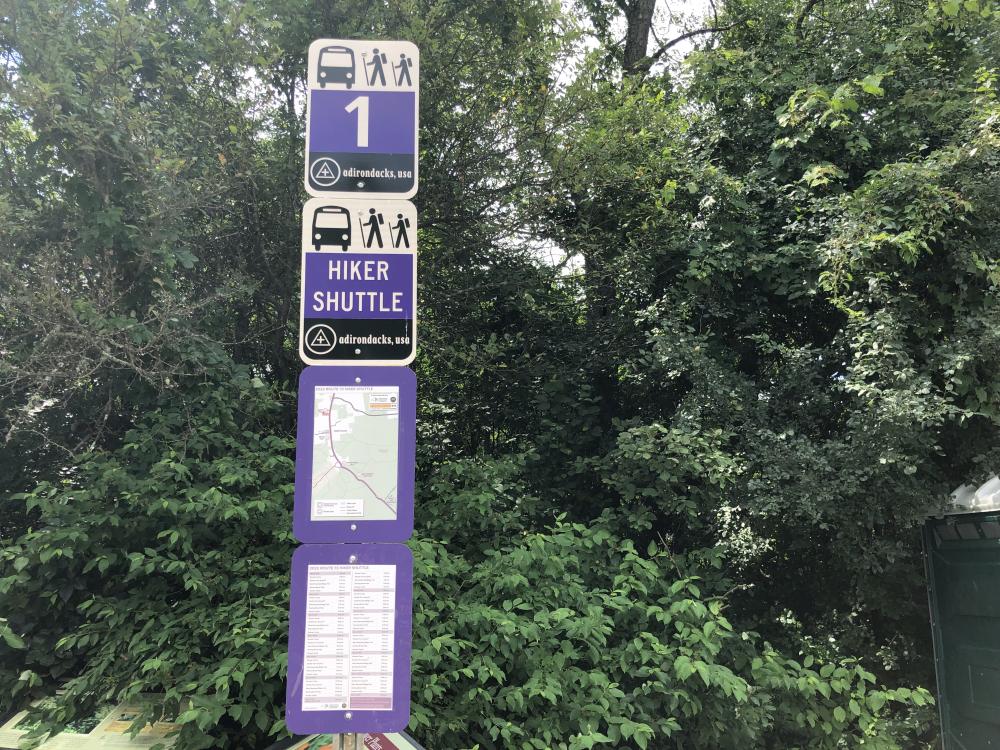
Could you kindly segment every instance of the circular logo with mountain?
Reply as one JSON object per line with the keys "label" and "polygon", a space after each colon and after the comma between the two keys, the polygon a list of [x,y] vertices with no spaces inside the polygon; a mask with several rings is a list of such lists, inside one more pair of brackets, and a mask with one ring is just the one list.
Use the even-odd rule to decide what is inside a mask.
{"label": "circular logo with mountain", "polygon": [[322,356],[327,354],[335,348],[337,341],[337,336],[333,328],[325,324],[313,324],[306,332],[304,338],[305,349],[310,353],[317,356]]}
{"label": "circular logo with mountain", "polygon": [[327,157],[321,157],[313,162],[310,168],[310,176],[313,182],[320,187],[329,187],[335,184],[339,179],[341,175],[341,169],[339,163],[334,159]]}

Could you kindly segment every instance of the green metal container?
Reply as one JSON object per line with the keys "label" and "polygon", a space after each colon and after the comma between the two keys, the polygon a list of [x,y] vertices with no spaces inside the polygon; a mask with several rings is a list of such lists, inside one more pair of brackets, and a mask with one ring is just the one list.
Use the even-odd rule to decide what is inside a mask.
{"label": "green metal container", "polygon": [[938,693],[944,750],[1000,750],[1000,509],[984,512],[952,514],[940,519],[931,519],[925,525],[924,534]]}

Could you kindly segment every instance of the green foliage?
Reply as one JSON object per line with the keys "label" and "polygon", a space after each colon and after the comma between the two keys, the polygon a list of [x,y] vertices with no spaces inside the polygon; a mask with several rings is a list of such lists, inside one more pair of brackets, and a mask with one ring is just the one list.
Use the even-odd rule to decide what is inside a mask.
{"label": "green foliage", "polygon": [[24,649],[21,676],[5,679],[5,701],[30,693],[42,678],[66,680],[64,701],[37,726],[41,735],[94,704],[134,699],[142,692],[162,693],[165,699],[136,720],[137,728],[161,715],[176,716],[185,725],[180,737],[186,747],[210,747],[209,732],[263,738],[283,727],[283,681],[291,546],[289,511],[292,477],[291,440],[267,434],[265,427],[282,405],[270,389],[255,387],[239,376],[232,384],[172,391],[124,437],[119,450],[82,455],[69,478],[45,483],[15,498],[42,521],[0,553],[0,583],[17,647]]}
{"label": "green foliage", "polygon": [[[876,689],[874,676],[852,660],[820,661],[809,655],[801,662],[782,656],[754,633],[738,631],[725,616],[726,598],[710,591],[719,584],[687,573],[687,563],[654,546],[651,556],[639,555],[632,542],[616,537],[600,525],[560,523],[489,552],[478,566],[448,552],[440,543],[416,542],[417,585],[414,728],[432,745],[453,747],[558,748],[562,750],[596,747],[681,747],[686,739],[714,748],[781,747],[900,747],[885,722],[892,705],[913,706],[932,702],[927,691]],[[483,717],[471,725],[468,716]]]}

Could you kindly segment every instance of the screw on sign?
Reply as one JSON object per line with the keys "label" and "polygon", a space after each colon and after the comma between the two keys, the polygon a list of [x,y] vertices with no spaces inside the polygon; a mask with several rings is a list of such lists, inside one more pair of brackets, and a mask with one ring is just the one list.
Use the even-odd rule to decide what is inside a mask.
{"label": "screw on sign", "polygon": [[413,43],[400,41],[325,40],[314,41],[309,50],[305,187],[313,196],[344,197],[361,194],[404,198],[413,196],[417,189],[417,122],[419,107],[419,51]]}

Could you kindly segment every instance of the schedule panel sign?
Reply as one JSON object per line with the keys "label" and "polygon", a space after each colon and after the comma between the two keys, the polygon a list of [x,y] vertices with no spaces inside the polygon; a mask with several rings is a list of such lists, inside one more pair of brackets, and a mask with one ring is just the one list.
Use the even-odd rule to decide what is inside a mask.
{"label": "schedule panel sign", "polygon": [[306,203],[302,222],[300,337],[300,357],[308,364],[372,364],[403,365],[413,361],[416,349],[416,264],[417,222],[415,206],[407,200],[390,200],[312,199]]}
{"label": "schedule panel sign", "polygon": [[346,197],[362,194],[404,198],[413,196],[417,189],[417,160],[419,51],[412,42],[321,39],[310,44],[308,59],[308,88],[305,185],[309,194],[320,197]]}
{"label": "schedule panel sign", "polygon": [[294,537],[305,543],[344,542],[404,542],[413,532],[416,411],[416,377],[410,369],[399,367],[365,367],[331,368],[308,367],[300,374],[296,450],[296,473],[293,520]]}
{"label": "schedule panel sign", "polygon": [[333,732],[338,733],[403,731],[409,720],[410,666],[412,602],[412,556],[407,546],[394,544],[304,545],[293,553],[292,566],[286,723],[293,733]]}

